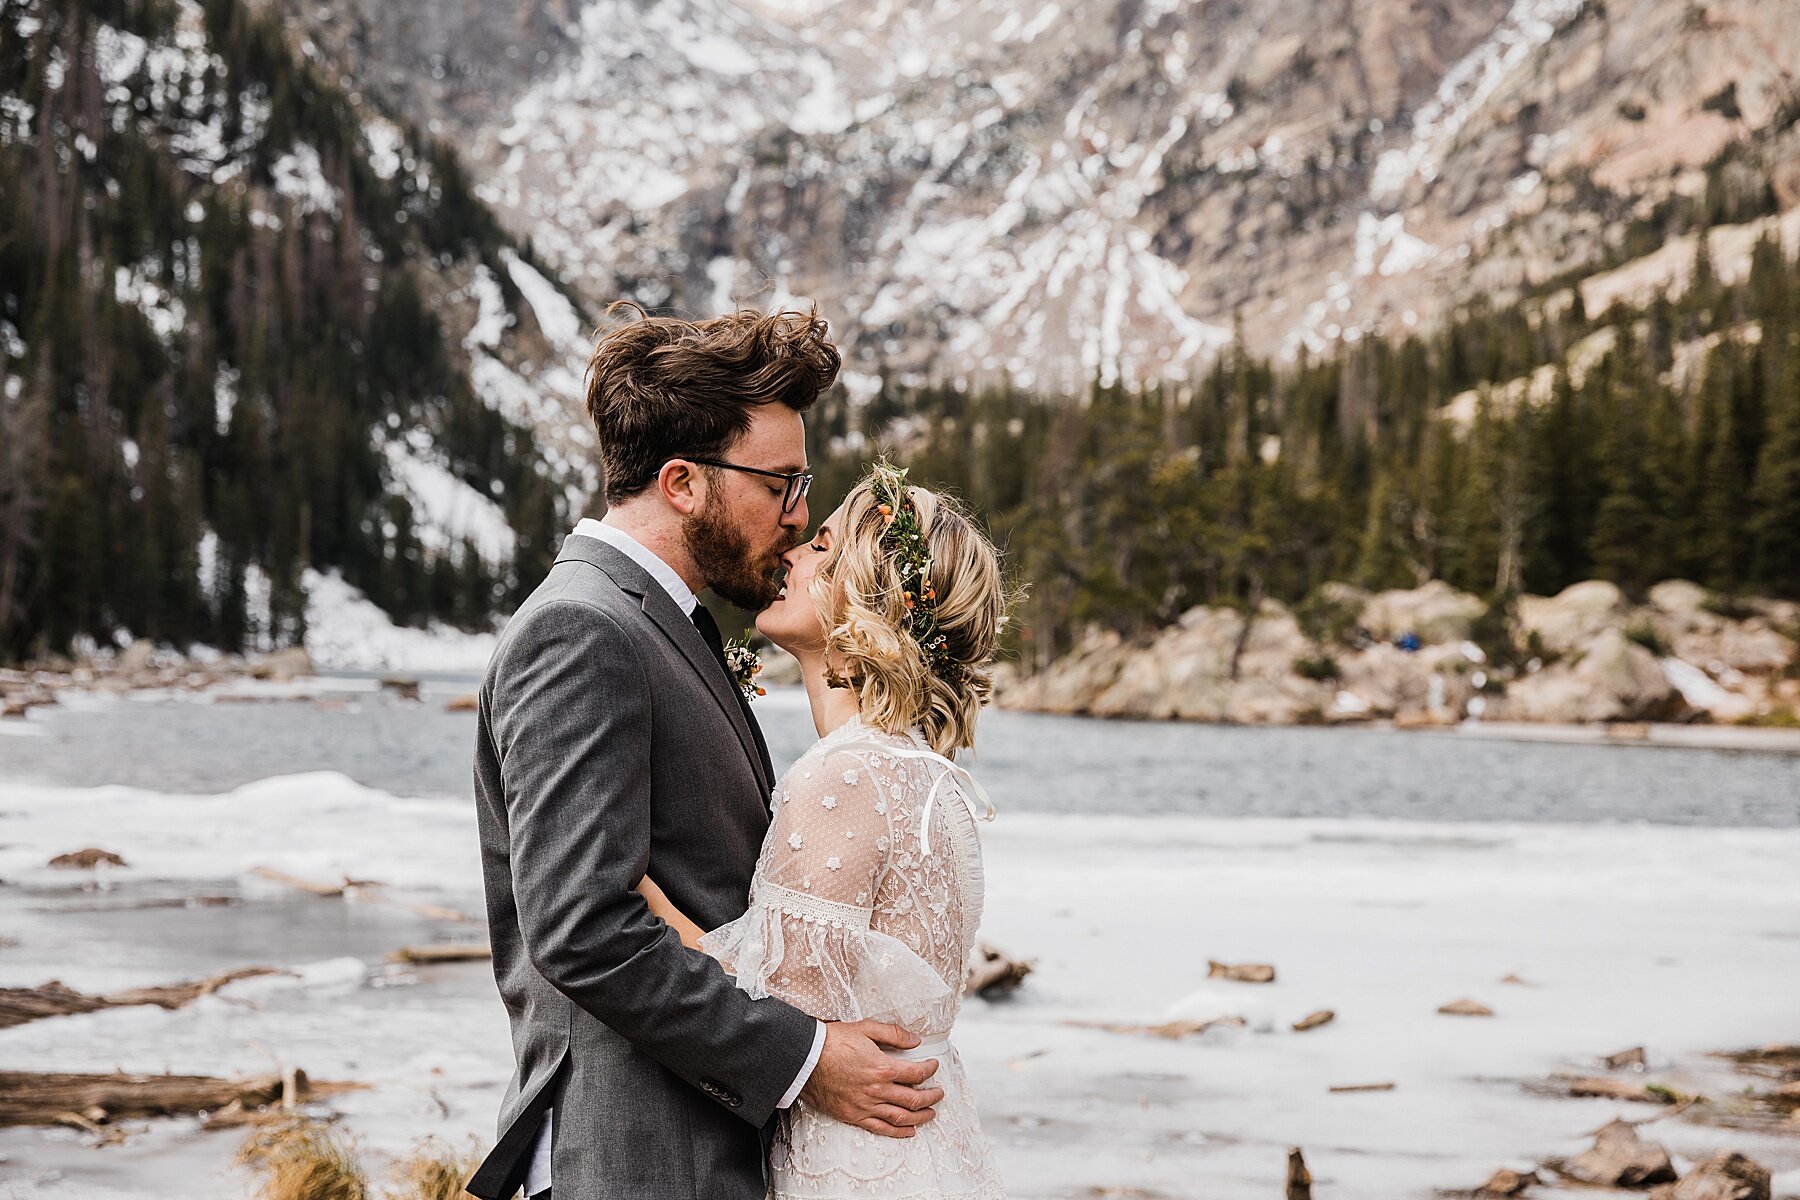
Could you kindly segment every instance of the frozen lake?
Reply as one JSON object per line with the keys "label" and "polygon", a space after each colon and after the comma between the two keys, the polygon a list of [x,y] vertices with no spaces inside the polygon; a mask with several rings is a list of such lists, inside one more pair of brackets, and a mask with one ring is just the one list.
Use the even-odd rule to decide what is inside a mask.
{"label": "frozen lake", "polygon": [[[1574,1153],[1611,1114],[1654,1115],[1630,1103],[1544,1098],[1526,1086],[1641,1042],[1656,1074],[1716,1094],[1745,1086],[1704,1053],[1800,1037],[1800,756],[1490,742],[1369,730],[1221,729],[990,713],[976,766],[1002,813],[987,831],[989,940],[1039,963],[1022,994],[1003,1004],[970,1003],[957,1037],[1014,1197],[1278,1197],[1287,1145],[1304,1147],[1322,1200],[1393,1200],[1476,1186],[1496,1167]],[[485,964],[404,971],[382,965],[394,946],[480,932],[411,913],[406,903],[479,905],[467,766],[474,717],[442,710],[470,682],[443,679],[415,706],[373,693],[372,681],[333,680],[318,700],[215,704],[186,699],[83,702],[39,715],[0,738],[0,929],[0,986],[62,981],[89,990],[173,980],[256,963],[299,968],[298,977],[248,981],[175,1013],[132,1008],[0,1030],[0,1063],[12,1069],[258,1071],[294,1062],[316,1077],[374,1083],[337,1103],[374,1164],[423,1136],[486,1137],[510,1065],[504,1019]],[[244,1196],[248,1182],[228,1165],[240,1137],[162,1121],[117,1147],[91,1150],[69,1131],[0,1131],[0,1197]],[[1800,1136],[1715,1128],[1678,1118],[1647,1129],[1683,1160],[1729,1145],[1777,1169],[1776,1195],[1800,1195]],[[251,868],[384,880],[389,902],[315,901],[255,880]],[[1249,1025],[1175,1043],[1072,1025],[1228,1015]],[[779,692],[758,704],[779,766],[811,738],[799,695]],[[125,855],[98,891],[44,865],[50,855],[93,843]],[[1275,963],[1275,985],[1207,982],[1207,958]],[[1491,1020],[1437,1016],[1438,1005],[1468,995],[1494,1007]],[[1287,1025],[1317,1007],[1336,1010],[1335,1023],[1301,1035]],[[1334,1096],[1330,1085],[1393,1081],[1390,1092]],[[178,907],[202,893],[232,904]]]}

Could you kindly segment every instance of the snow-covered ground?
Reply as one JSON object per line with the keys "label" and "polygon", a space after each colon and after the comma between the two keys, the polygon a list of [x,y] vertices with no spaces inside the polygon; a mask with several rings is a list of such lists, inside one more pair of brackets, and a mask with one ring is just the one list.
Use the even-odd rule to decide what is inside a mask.
{"label": "snow-covered ground", "polygon": [[[1652,1069],[1723,1086],[1705,1051],[1800,1038],[1800,831],[1790,830],[1011,813],[987,829],[989,939],[1038,963],[1022,994],[1006,1004],[972,1002],[956,1035],[1014,1197],[1202,1196],[1224,1200],[1278,1195],[1287,1145],[1304,1147],[1322,1198],[1394,1200],[1479,1184],[1494,1168],[1577,1151],[1587,1133],[1629,1104],[1537,1097],[1523,1086],[1638,1042],[1648,1047]],[[383,951],[408,941],[479,936],[479,927],[426,919],[405,906],[422,901],[479,911],[473,813],[467,799],[399,798],[328,772],[265,780],[216,796],[0,783],[0,924],[17,944],[0,951],[0,987],[58,979],[85,990],[157,982],[255,963],[298,966],[299,977],[245,982],[178,1012],[130,1008],[0,1030],[0,1060],[15,1069],[261,1072],[292,1062],[319,1078],[363,1080],[374,1087],[334,1102],[374,1165],[422,1137],[485,1138],[510,1065],[505,1019],[483,964],[405,971],[382,965]],[[0,1198],[240,1196],[247,1182],[228,1165],[239,1137],[164,1121],[118,1148],[87,1149],[71,1131],[14,1130],[0,1136]],[[1776,1196],[1800,1194],[1800,1142],[1672,1121],[1649,1127],[1683,1160],[1731,1145],[1777,1169]],[[380,898],[348,903],[286,893],[246,874],[260,864],[310,877],[384,880]],[[1069,1024],[1147,1021],[1240,1014],[1250,1026],[1174,1043]],[[94,892],[44,864],[51,854],[98,842],[128,860]],[[1207,981],[1207,959],[1273,962],[1279,981],[1263,986]],[[1493,1019],[1438,1016],[1438,1005],[1468,995],[1494,1007]],[[144,908],[143,903],[204,894],[237,896],[233,907]],[[1336,1010],[1334,1023],[1301,1035],[1287,1025],[1317,1007]],[[1334,1096],[1331,1085],[1390,1081],[1392,1092]]]}
{"label": "snow-covered ground", "polygon": [[437,622],[424,629],[396,626],[388,615],[336,572],[323,573],[308,568],[302,579],[307,595],[305,645],[317,668],[347,670],[483,671],[499,636],[494,633],[467,633]]}

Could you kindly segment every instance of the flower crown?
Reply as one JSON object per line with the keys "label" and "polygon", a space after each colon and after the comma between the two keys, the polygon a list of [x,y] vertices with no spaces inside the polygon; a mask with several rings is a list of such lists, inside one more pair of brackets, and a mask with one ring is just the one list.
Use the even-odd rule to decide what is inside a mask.
{"label": "flower crown", "polygon": [[921,658],[929,670],[940,675],[954,664],[945,635],[938,631],[936,617],[937,592],[931,577],[932,559],[923,526],[910,496],[906,480],[907,470],[884,462],[874,466],[870,489],[885,523],[879,544],[893,561],[901,583],[905,611],[901,625],[919,647]]}

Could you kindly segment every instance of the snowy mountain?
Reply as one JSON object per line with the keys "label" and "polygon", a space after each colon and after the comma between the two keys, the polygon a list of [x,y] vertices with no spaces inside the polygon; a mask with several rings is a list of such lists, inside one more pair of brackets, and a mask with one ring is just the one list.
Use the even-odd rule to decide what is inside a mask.
{"label": "snowy mountain", "polygon": [[458,131],[486,199],[593,303],[623,294],[704,314],[736,303],[817,299],[851,347],[852,385],[879,372],[1012,377],[1023,385],[1067,390],[1091,378],[1184,378],[1239,329],[1252,350],[1284,354],[1433,323],[1453,306],[1481,298],[1498,304],[1643,256],[1691,223],[1675,211],[1692,200],[1713,225],[1765,218],[1800,201],[1795,67],[1800,65],[1800,2],[1677,4],[1664,0],[1260,0],[1107,0],[1075,6],[1008,0],[775,3],[771,0],[568,0],[564,4],[365,2],[308,17],[373,79],[400,79],[427,29],[483,27],[503,36],[433,52],[432,82],[399,88],[422,117]]}
{"label": "snowy mountain", "polygon": [[578,419],[586,323],[568,294],[474,194],[455,150],[332,76],[316,46],[236,0],[142,0],[102,6],[71,0],[19,0],[0,9],[0,596],[0,658],[133,635],[235,648],[285,644],[302,636],[320,589],[360,591],[404,624],[444,621],[478,629],[540,579],[564,530],[598,487],[590,431]]}

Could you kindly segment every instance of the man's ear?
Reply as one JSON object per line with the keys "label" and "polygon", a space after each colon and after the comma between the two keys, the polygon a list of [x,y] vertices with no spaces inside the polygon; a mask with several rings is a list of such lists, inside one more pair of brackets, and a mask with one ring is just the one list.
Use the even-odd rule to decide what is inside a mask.
{"label": "man's ear", "polygon": [[672,460],[663,464],[657,476],[657,489],[664,501],[683,515],[690,516],[700,511],[705,505],[707,482],[703,471],[696,465],[683,460]]}

